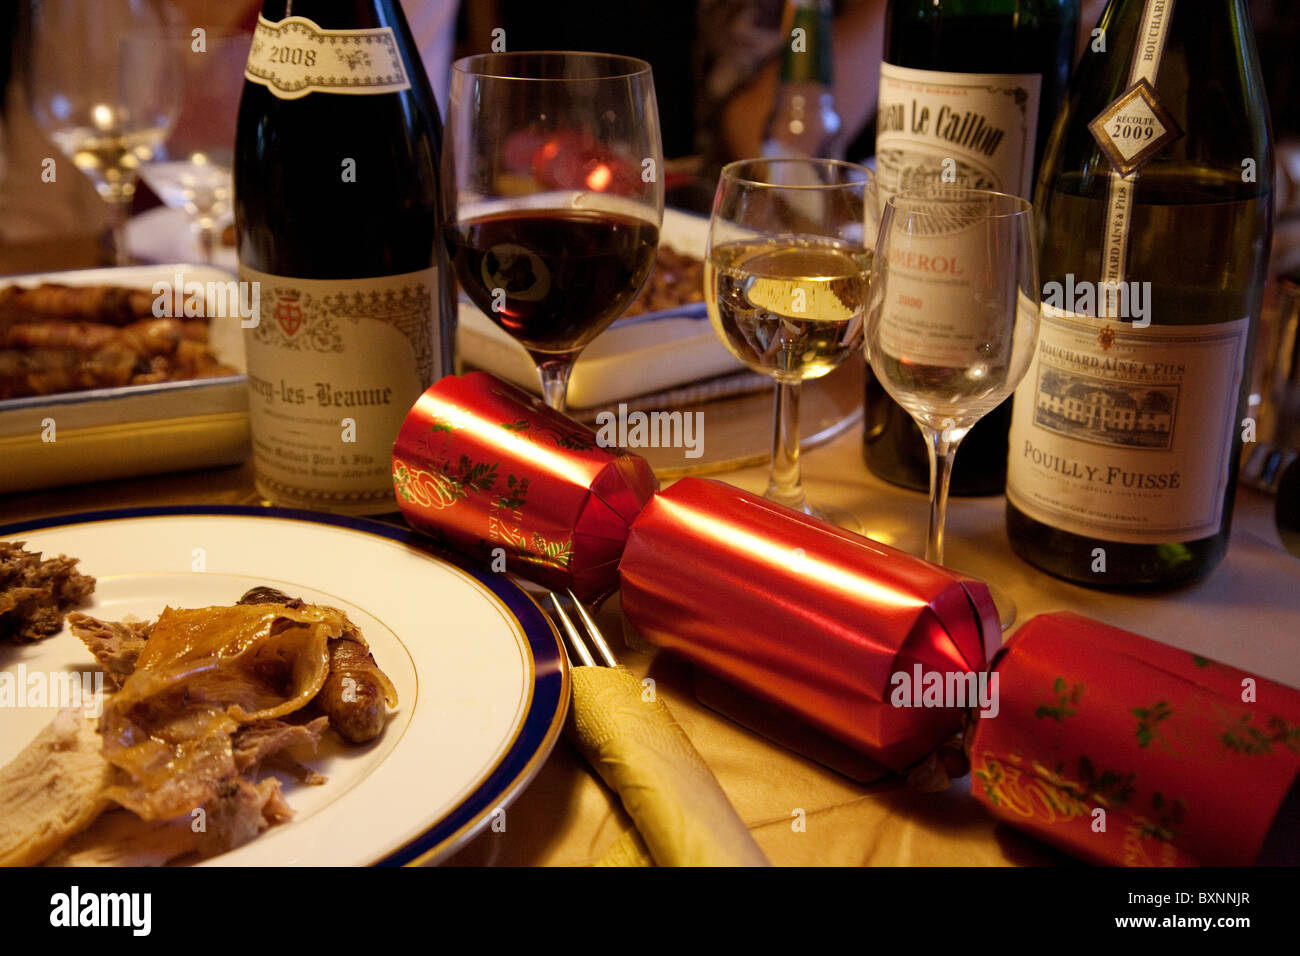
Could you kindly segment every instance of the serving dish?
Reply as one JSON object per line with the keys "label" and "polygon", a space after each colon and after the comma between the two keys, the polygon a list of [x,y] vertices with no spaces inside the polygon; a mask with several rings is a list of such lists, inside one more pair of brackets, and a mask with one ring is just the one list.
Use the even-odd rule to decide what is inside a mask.
{"label": "serving dish", "polygon": [[[249,454],[248,406],[242,333],[238,316],[216,316],[209,318],[209,341],[216,358],[239,371],[237,375],[0,400],[0,493],[242,462]],[[158,282],[175,283],[228,283],[233,277],[219,269],[175,264],[44,273],[6,277],[1,284],[33,286],[46,282],[74,285],[114,285],[151,290]]]}

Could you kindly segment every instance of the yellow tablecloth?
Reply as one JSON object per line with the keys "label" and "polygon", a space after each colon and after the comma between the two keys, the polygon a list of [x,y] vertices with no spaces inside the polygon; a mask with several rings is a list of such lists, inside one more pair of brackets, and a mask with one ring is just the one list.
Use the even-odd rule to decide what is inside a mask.
{"label": "yellow tablecloth", "polygon": [[[863,786],[776,745],[702,706],[694,698],[690,668],[664,655],[621,647],[621,613],[614,597],[597,616],[621,658],[637,676],[653,676],[658,691],[701,754],[769,859],[776,865],[1010,864],[1068,862],[1063,855],[989,818],[969,794],[965,779],[943,793],[917,794],[892,781]],[[1238,496],[1232,543],[1227,558],[1207,581],[1172,593],[1123,595],[1091,591],[1050,578],[1012,555],[1004,531],[1002,498],[953,499],[949,509],[948,563],[997,581],[1019,604],[1019,623],[1040,612],[1067,608],[1300,688],[1300,561],[1283,550],[1272,521],[1272,499],[1243,488]],[[582,865],[598,859],[630,825],[617,801],[567,741],[562,739],[539,776],[508,810],[505,831],[487,830],[452,859],[453,864]],[[805,480],[811,499],[851,510],[863,519],[870,533],[902,549],[921,552],[928,506],[924,495],[895,488],[869,475],[860,456],[860,430],[854,428],[833,442],[805,454]],[[0,522],[94,508],[173,503],[255,503],[248,465],[205,472],[147,478],[0,497]],[[751,468],[719,476],[759,494],[767,481],[764,468]]]}

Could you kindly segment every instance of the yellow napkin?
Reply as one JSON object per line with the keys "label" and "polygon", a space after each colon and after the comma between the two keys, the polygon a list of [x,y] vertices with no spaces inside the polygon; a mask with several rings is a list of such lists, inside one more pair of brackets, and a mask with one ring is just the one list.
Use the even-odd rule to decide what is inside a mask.
{"label": "yellow napkin", "polygon": [[[568,726],[571,738],[603,780],[618,793],[654,862],[664,866],[763,866],[769,864],[703,760],[661,700],[645,698],[642,684],[627,668],[585,667],[572,668],[573,699]],[[601,861],[608,864],[636,865],[645,862],[632,840],[620,840],[622,852]]]}

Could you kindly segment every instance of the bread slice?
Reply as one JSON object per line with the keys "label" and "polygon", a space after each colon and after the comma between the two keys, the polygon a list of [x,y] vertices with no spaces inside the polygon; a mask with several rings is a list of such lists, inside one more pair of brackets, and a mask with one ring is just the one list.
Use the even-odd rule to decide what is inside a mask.
{"label": "bread slice", "polygon": [[37,865],[61,846],[67,839],[91,824],[110,803],[106,793],[115,769],[102,757],[100,736],[96,730],[96,722],[75,707],[62,710],[11,763],[0,769],[0,866]]}

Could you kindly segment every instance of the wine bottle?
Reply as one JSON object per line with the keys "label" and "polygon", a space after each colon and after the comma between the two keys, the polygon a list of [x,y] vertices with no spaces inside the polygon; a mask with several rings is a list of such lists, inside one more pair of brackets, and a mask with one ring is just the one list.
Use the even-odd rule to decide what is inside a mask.
{"label": "wine bottle", "polygon": [[260,289],[257,324],[245,329],[255,480],[260,495],[276,504],[355,514],[394,511],[390,450],[404,416],[424,388],[453,369],[454,321],[439,204],[440,119],[420,58],[397,0],[266,0],[249,55],[238,120],[234,175],[240,280]]}
{"label": "wine bottle", "polygon": [[832,62],[832,0],[796,0],[790,36],[783,48],[780,76],[773,110],[766,125],[761,154],[770,158],[791,157],[823,158],[832,156],[834,141],[840,130],[841,120],[834,104]]}
{"label": "wine bottle", "polygon": [[[881,202],[902,189],[949,181],[1029,197],[1039,156],[1066,88],[1079,20],[1079,0],[891,0],[887,8],[877,127],[877,188]],[[868,367],[865,405],[864,456],[871,471],[887,481],[921,491],[929,488],[929,465],[925,442],[910,415],[890,398]],[[950,493],[957,495],[999,494],[1004,487],[1011,399],[979,421],[964,439],[953,470]]]}
{"label": "wine bottle", "polygon": [[1259,64],[1245,1],[1112,0],[1106,8],[1049,139],[1036,194],[1044,316],[1035,360],[1015,396],[1007,486],[1007,530],[1015,552],[1042,569],[1082,584],[1109,589],[1179,584],[1207,575],[1227,548],[1249,385],[1248,367],[1260,310],[1272,229],[1273,151]]}

